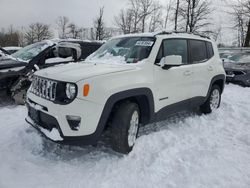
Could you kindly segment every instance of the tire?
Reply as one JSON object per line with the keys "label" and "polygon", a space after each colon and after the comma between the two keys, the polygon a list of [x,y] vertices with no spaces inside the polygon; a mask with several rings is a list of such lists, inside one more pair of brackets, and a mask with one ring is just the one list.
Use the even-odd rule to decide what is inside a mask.
{"label": "tire", "polygon": [[132,149],[135,143],[136,137],[137,139],[138,134],[140,115],[140,111],[138,105],[135,103],[130,102],[126,102],[119,105],[119,106],[114,113],[114,116],[111,125],[111,143],[112,149],[120,153],[126,154],[130,152]]}
{"label": "tire", "polygon": [[[200,107],[201,112],[205,114],[208,114],[220,107],[221,97],[221,90],[219,86],[217,85],[213,85],[208,98],[206,102]],[[213,100],[215,101],[212,101]]]}

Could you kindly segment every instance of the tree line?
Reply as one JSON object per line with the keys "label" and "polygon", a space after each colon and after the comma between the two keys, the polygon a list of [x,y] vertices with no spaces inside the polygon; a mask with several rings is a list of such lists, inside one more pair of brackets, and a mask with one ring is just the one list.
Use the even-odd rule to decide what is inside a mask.
{"label": "tree line", "polygon": [[[233,17],[233,24],[234,22],[233,28],[236,28],[238,33],[237,38],[239,46],[250,47],[250,0],[237,0],[232,6],[233,10],[230,12],[228,13],[231,14]],[[230,5],[230,2],[229,3]]]}
{"label": "tree line", "polygon": [[[211,0],[167,0],[165,4],[161,3],[157,0],[128,0],[127,6],[120,11],[114,18],[113,23],[119,30],[123,34],[147,32],[153,32],[162,29],[180,31],[184,31],[192,33],[198,32],[209,36],[217,40],[219,35],[221,35],[221,26],[217,27],[210,27],[213,25],[213,21],[211,17],[214,11]],[[0,46],[6,46],[10,45],[21,46],[29,44],[54,37],[50,25],[42,23],[31,23],[28,27],[21,30],[15,30],[12,25],[6,30],[2,30],[0,33]],[[250,0],[238,0],[232,3],[230,0],[224,0],[232,7],[231,11],[226,13],[233,18],[234,22],[231,29],[238,31],[237,39],[238,46],[249,46],[250,38]],[[55,22],[56,28],[59,34],[59,38],[76,38],[81,39],[85,38],[86,28],[80,27],[78,26],[67,17],[63,16],[59,16]],[[112,37],[113,33],[108,30],[105,23],[105,8],[100,6],[98,13],[93,21],[93,25],[90,31],[90,40],[104,40]]]}

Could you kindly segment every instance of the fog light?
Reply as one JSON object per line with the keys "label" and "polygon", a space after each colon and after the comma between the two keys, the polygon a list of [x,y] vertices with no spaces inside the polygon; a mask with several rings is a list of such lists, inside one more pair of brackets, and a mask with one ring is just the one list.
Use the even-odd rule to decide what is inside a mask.
{"label": "fog light", "polygon": [[73,116],[67,115],[66,118],[71,129],[75,131],[78,131],[80,127],[81,121],[81,117],[77,116]]}

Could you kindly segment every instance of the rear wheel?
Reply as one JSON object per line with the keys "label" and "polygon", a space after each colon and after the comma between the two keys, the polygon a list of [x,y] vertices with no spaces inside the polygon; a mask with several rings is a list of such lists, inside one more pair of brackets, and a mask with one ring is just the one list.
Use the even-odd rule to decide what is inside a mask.
{"label": "rear wheel", "polygon": [[202,112],[206,114],[210,113],[215,110],[219,108],[221,100],[221,90],[219,86],[217,85],[213,85],[211,91],[207,100],[200,108]]}
{"label": "rear wheel", "polygon": [[135,143],[138,133],[139,126],[140,114],[139,108],[137,104],[132,102],[125,102],[120,105],[115,112],[114,115],[111,126],[111,144],[113,149],[118,152],[123,153],[129,153],[132,149]]}

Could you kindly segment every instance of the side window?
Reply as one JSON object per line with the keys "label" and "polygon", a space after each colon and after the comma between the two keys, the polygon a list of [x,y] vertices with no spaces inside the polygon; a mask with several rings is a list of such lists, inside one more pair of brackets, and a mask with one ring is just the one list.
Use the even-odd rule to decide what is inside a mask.
{"label": "side window", "polygon": [[206,42],[207,47],[207,51],[208,59],[212,58],[214,56],[214,52],[213,47],[211,42]]}
{"label": "side window", "polygon": [[206,42],[204,41],[194,40],[190,40],[190,45],[191,59],[191,63],[199,63],[207,60],[207,55]]}
{"label": "side window", "polygon": [[172,55],[178,55],[182,56],[182,62],[183,64],[187,64],[188,62],[188,55],[187,44],[187,40],[183,39],[171,39],[163,41],[163,55],[164,57]]}

